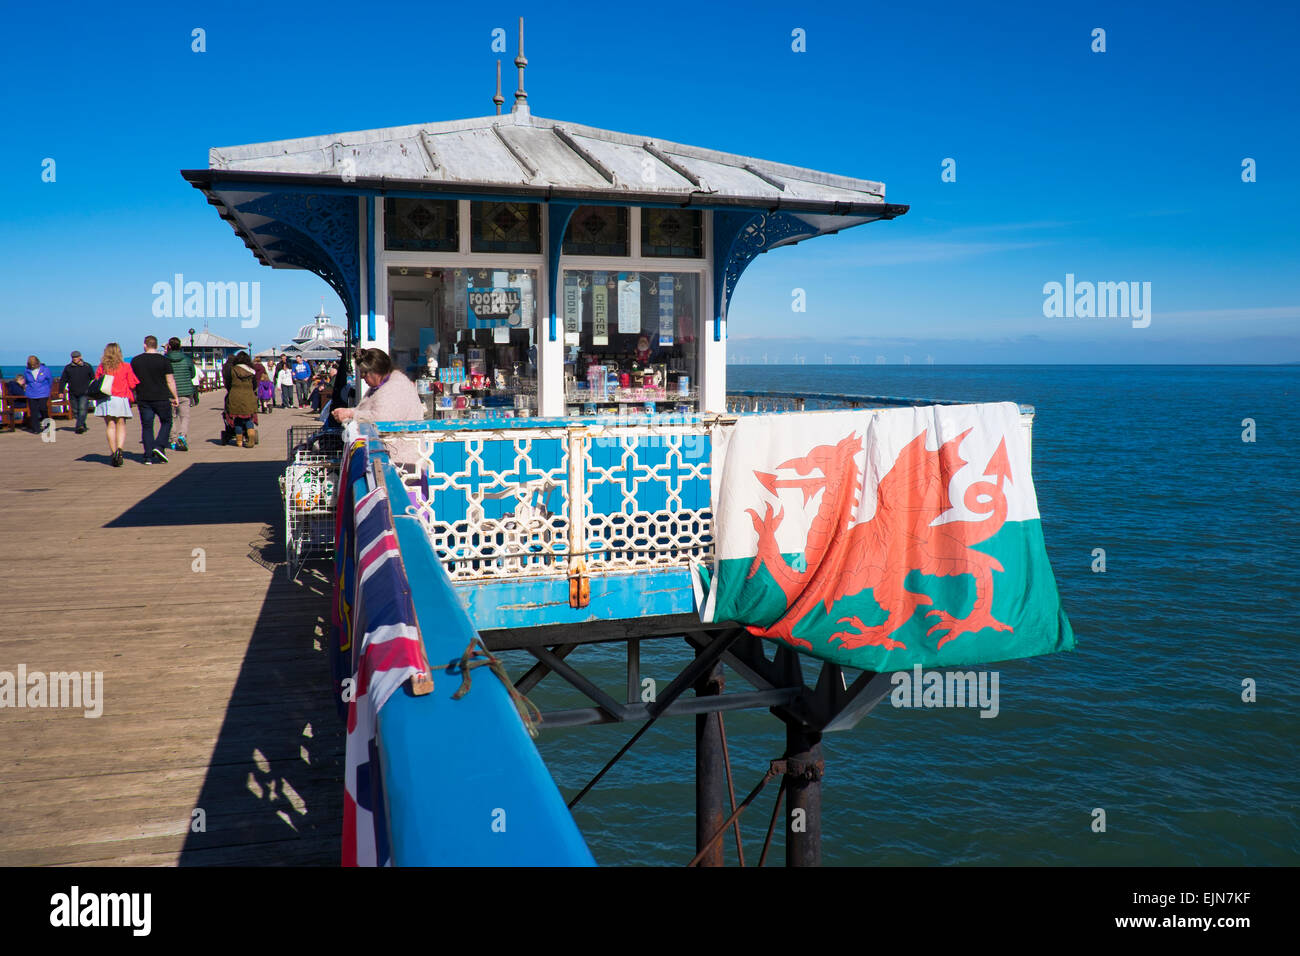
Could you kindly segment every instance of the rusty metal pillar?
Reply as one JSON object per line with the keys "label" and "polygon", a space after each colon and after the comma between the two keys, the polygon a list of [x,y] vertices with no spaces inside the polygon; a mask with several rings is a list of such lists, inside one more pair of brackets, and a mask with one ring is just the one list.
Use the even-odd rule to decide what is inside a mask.
{"label": "rusty metal pillar", "polygon": [[821,782],[824,772],[821,744],[822,733],[809,730],[793,720],[787,720],[786,775],[786,863],[788,867],[821,865]]}
{"label": "rusty metal pillar", "polygon": [[[718,713],[696,715],[696,852],[700,851],[708,840],[716,834],[726,819],[725,804],[727,790],[720,721]],[[697,697],[720,695],[725,685],[720,663],[693,685]],[[725,840],[718,839],[700,861],[699,866],[723,866]]]}

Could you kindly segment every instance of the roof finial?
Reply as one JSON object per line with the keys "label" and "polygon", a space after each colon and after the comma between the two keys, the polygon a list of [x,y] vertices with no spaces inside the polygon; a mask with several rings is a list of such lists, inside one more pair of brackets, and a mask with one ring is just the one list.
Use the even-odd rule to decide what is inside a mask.
{"label": "roof finial", "polygon": [[528,62],[524,55],[524,17],[519,17],[519,53],[514,62],[518,70],[518,88],[515,92],[515,102],[512,108],[512,113],[523,111],[524,115],[528,115],[527,94],[524,88],[524,70]]}
{"label": "roof finial", "polygon": [[496,114],[501,115],[504,98],[501,91],[501,61],[498,59],[496,63],[496,92],[493,98],[493,101],[496,107]]}

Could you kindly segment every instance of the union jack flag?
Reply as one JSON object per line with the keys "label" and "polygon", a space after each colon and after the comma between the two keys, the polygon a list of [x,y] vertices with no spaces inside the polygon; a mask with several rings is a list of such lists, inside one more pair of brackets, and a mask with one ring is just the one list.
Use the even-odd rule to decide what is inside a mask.
{"label": "union jack flag", "polygon": [[[400,554],[389,498],[381,482],[358,498],[355,493],[365,488],[368,459],[363,443],[349,448],[340,473],[345,479],[340,490],[336,526],[333,664],[341,701],[347,701],[344,816],[342,861],[345,866],[383,866],[390,862],[376,734],[379,711],[408,678],[428,676],[429,667],[420,638],[414,607]],[[343,682],[351,677],[351,689]]]}

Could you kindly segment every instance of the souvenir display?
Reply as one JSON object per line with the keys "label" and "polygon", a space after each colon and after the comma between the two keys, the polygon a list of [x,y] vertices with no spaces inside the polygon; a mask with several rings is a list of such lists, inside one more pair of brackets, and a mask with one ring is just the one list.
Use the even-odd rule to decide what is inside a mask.
{"label": "souvenir display", "polygon": [[672,347],[674,343],[675,316],[674,305],[674,277],[670,274],[661,274],[658,281],[659,333],[658,339],[660,348]]}
{"label": "souvenir display", "polygon": [[605,277],[603,273],[596,273],[592,285],[592,345],[608,345],[609,341],[608,326],[608,289],[605,283]]}
{"label": "souvenir display", "polygon": [[411,354],[410,364],[402,369],[413,379],[431,420],[499,416],[535,408],[537,400],[537,269],[417,268],[398,266],[389,268],[390,289],[399,302],[415,304],[390,335],[389,351],[393,356]]}
{"label": "souvenir display", "polygon": [[696,326],[699,321],[702,289],[699,274],[585,271],[565,269],[561,276],[556,317],[563,317],[566,371],[565,388],[566,406],[578,409],[595,402],[601,414],[617,414],[625,406],[642,406],[634,411],[643,412],[645,402],[687,404],[697,399],[691,385],[698,358]]}
{"label": "souvenir display", "polygon": [[622,334],[635,334],[641,332],[641,284],[638,273],[620,273],[618,281],[618,332]]}

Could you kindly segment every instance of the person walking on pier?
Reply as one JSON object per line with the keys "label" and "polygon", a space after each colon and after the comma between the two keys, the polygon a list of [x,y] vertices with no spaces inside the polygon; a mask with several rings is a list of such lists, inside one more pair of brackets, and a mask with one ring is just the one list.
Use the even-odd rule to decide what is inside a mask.
{"label": "person walking on pier", "polygon": [[140,383],[130,365],[124,362],[120,346],[114,341],[106,345],[99,365],[96,369],[96,377],[112,375],[110,398],[96,402],[94,414],[105,419],[111,463],[115,468],[123,465],[123,449],[126,439],[125,420],[132,417],[130,401],[134,388]]}
{"label": "person walking on pier", "polygon": [[226,412],[229,417],[237,446],[255,447],[257,441],[256,420],[258,405],[255,387],[256,371],[247,352],[242,351],[236,355],[230,370],[230,384],[227,395]]}
{"label": "person walking on pier", "polygon": [[308,383],[312,375],[312,370],[310,364],[300,356],[293,365],[293,379],[297,394],[297,407],[301,408],[306,405],[308,398]]}
{"label": "person walking on pier", "polygon": [[274,406],[274,398],[275,384],[267,367],[263,363],[259,362],[254,366],[257,371],[256,389],[259,413],[271,413]]}
{"label": "person walking on pier", "polygon": [[35,355],[30,355],[26,363],[26,370],[16,378],[24,387],[24,391],[27,402],[27,415],[26,422],[28,429],[34,434],[40,434],[44,422],[48,417],[48,401],[52,390],[53,378],[47,367],[43,365]]}
{"label": "person walking on pier", "polygon": [[281,401],[281,406],[287,409],[293,407],[294,387],[293,373],[287,355],[281,359],[276,371],[275,380],[280,389]]}
{"label": "person walking on pier", "polygon": [[[158,350],[157,336],[149,335],[144,338],[145,351],[132,359],[131,366],[137,378],[136,401],[139,409],[144,450],[144,465],[169,461],[163,449],[167,446],[173,422],[173,409],[179,407],[179,398],[171,363]],[[160,424],[156,436],[154,428],[155,416]]]}
{"label": "person walking on pier", "polygon": [[88,429],[86,422],[90,407],[89,386],[94,377],[94,369],[83,360],[80,352],[73,350],[71,354],[71,362],[64,367],[61,376],[61,381],[68,390],[70,402],[75,416],[75,434],[85,433]]}
{"label": "person walking on pier", "polygon": [[197,390],[195,385],[196,369],[192,357],[183,351],[180,339],[174,336],[169,339],[166,356],[171,366],[171,370],[179,400],[178,413],[178,428],[176,436],[168,447],[176,450],[188,452],[188,434],[192,409],[197,402]]}

